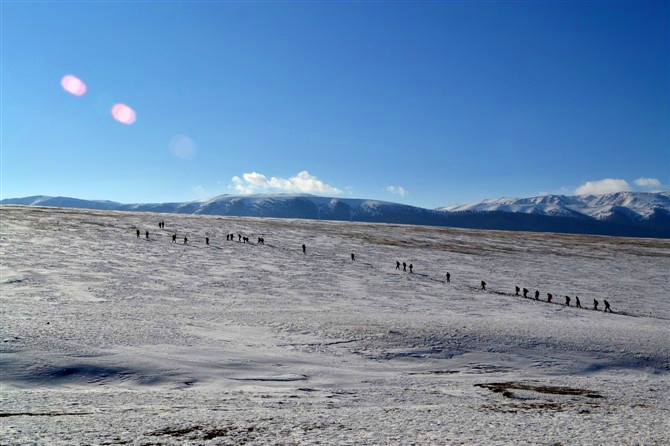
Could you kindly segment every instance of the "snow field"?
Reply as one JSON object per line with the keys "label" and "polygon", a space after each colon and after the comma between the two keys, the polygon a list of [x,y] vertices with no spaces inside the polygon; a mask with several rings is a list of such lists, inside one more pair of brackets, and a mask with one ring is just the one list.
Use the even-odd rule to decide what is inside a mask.
{"label": "snow field", "polygon": [[[664,444],[668,436],[670,348],[668,282],[670,267],[670,240],[659,240],[521,233],[315,221],[217,217],[4,206],[0,210],[1,278],[0,434],[3,444],[240,444]],[[544,302],[548,291],[562,304],[564,295],[579,295],[585,310]],[[541,302],[513,296],[515,285],[541,291]],[[609,300],[616,314],[591,311],[592,298]],[[252,244],[225,241],[228,232],[251,237]],[[415,274],[395,271],[395,261],[413,263]],[[480,279],[487,281],[489,292],[477,291]],[[260,235],[266,239],[266,246],[253,244]],[[177,231],[178,244],[171,244],[172,231]],[[443,283],[446,272],[450,271],[452,284]],[[180,244],[186,234],[190,244]]]}

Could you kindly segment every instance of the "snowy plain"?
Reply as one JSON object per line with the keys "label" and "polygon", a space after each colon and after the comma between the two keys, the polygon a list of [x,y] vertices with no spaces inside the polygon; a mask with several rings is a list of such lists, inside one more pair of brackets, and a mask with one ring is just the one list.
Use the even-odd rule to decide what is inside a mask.
{"label": "snowy plain", "polygon": [[[531,444],[668,444],[670,433],[670,240],[490,231],[363,223],[223,217],[12,206],[0,207],[0,277],[0,444]],[[513,295],[515,285],[541,291],[540,301]],[[611,302],[614,314],[591,310],[593,298]],[[251,244],[225,240],[227,232],[251,237]],[[396,270],[396,261],[414,264],[414,274]],[[579,295],[584,309],[574,308],[574,296]],[[481,279],[488,283],[488,291],[477,290]],[[565,294],[573,297],[571,307],[563,305]],[[553,304],[545,302],[548,291],[555,296]]]}

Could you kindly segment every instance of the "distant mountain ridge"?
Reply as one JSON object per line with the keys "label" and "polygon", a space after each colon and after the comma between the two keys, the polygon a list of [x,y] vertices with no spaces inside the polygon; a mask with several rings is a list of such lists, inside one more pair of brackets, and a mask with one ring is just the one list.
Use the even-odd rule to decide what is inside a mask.
{"label": "distant mountain ridge", "polygon": [[36,196],[1,200],[0,204],[65,207],[107,210],[236,216],[312,219],[461,227],[467,228],[610,235],[670,238],[670,191],[656,193],[626,192],[596,196],[575,196],[550,195],[521,199],[503,198],[433,210],[408,205],[376,200],[324,197],[309,195],[223,195],[204,200],[185,202],[126,204],[104,200],[85,200],[67,197]]}
{"label": "distant mountain ridge", "polygon": [[670,215],[670,191],[663,191],[654,193],[644,192],[620,192],[601,195],[570,196],[558,195],[545,195],[527,198],[502,198],[486,200],[479,202],[442,208],[438,210],[451,212],[464,211],[485,212],[496,211],[579,218],[591,218],[603,221],[615,221],[627,223],[643,222]]}

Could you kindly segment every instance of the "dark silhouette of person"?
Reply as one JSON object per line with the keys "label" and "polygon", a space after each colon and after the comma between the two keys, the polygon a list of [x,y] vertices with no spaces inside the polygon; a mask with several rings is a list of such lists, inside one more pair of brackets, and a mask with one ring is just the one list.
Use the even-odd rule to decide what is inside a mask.
{"label": "dark silhouette of person", "polygon": [[599,303],[594,297],[593,306],[593,310],[596,310],[597,312]]}
{"label": "dark silhouette of person", "polygon": [[306,245],[304,244],[302,244],[302,248],[303,254],[306,254]]}
{"label": "dark silhouette of person", "polygon": [[570,296],[565,296],[565,304],[566,306],[570,306],[570,302],[571,300]]}
{"label": "dark silhouette of person", "polygon": [[396,261],[396,270],[399,270],[400,268],[400,262],[398,261]]}
{"label": "dark silhouette of person", "polygon": [[446,279],[447,283],[450,283],[450,278],[451,276],[449,272],[447,272],[446,275]]}
{"label": "dark silhouette of person", "polygon": [[523,297],[525,298],[529,297],[527,295],[529,291],[527,288],[523,288]]}
{"label": "dark silhouette of person", "polygon": [[351,261],[353,262],[355,261],[355,257],[354,253],[351,253]]}
{"label": "dark silhouette of person", "polygon": [[206,245],[209,245],[209,237],[206,237]]}
{"label": "dark silhouette of person", "polygon": [[241,234],[238,234],[238,242],[241,241],[242,237]]}
{"label": "dark silhouette of person", "polygon": [[576,308],[582,308],[580,302],[579,297],[577,296],[575,296],[575,304]]}
{"label": "dark silhouette of person", "polygon": [[147,239],[149,239],[149,233],[148,229],[145,233],[146,240]]}
{"label": "dark silhouette of person", "polygon": [[183,244],[186,245],[188,241],[187,237],[185,236],[183,240]]}
{"label": "dark silhouette of person", "polygon": [[482,290],[486,290],[486,282],[482,280],[480,285],[480,289]]}
{"label": "dark silhouette of person", "polygon": [[605,299],[604,298],[604,303],[605,307],[604,312],[610,311],[609,312],[611,313],[612,311],[610,307],[610,306],[609,302]]}
{"label": "dark silhouette of person", "polygon": [[137,228],[136,233],[137,238],[141,237],[140,236],[140,230],[138,229]]}
{"label": "dark silhouette of person", "polygon": [[177,234],[175,232],[172,236],[172,243],[176,243]]}
{"label": "dark silhouette of person", "polygon": [[515,286],[515,295],[518,296],[520,291],[520,288],[517,286]]}
{"label": "dark silhouette of person", "polygon": [[553,298],[553,295],[551,293],[547,293],[547,302],[551,303]]}
{"label": "dark silhouette of person", "polygon": [[406,271],[406,262],[404,262],[402,263],[403,267],[403,271],[407,272]]}
{"label": "dark silhouette of person", "polygon": [[413,264],[411,264],[409,265],[410,273],[413,273]]}
{"label": "dark silhouette of person", "polygon": [[540,293],[539,290],[536,290],[535,293],[535,300],[539,300]]}

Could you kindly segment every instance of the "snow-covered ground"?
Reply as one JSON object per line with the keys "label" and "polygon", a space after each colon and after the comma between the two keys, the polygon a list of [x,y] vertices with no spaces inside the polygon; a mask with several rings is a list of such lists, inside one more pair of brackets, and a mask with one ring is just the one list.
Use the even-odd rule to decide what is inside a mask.
{"label": "snow-covered ground", "polygon": [[[536,444],[667,444],[670,437],[670,292],[670,240],[519,233],[376,224],[136,213],[50,208],[2,206],[0,226],[1,269],[0,444]],[[514,285],[542,292],[540,301],[514,296]],[[614,314],[590,310],[594,298],[611,302]],[[585,309],[563,306],[564,295],[579,296]],[[251,237],[251,245],[225,239],[228,232]],[[395,260],[414,264],[414,274],[395,270]],[[480,280],[486,280],[489,291],[477,290]],[[555,304],[546,303],[546,292],[554,293]],[[178,234],[178,244],[170,243],[173,230]],[[166,221],[166,230],[158,230],[158,220]],[[264,236],[265,246],[254,242]]]}

